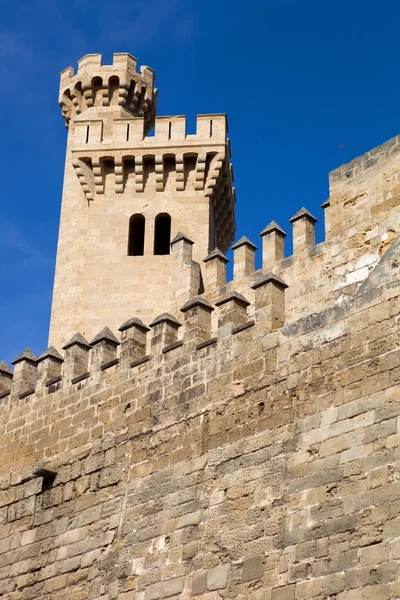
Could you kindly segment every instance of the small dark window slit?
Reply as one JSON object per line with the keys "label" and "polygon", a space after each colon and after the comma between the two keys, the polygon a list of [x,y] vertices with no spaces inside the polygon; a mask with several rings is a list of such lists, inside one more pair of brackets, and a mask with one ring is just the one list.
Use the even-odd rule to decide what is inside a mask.
{"label": "small dark window slit", "polygon": [[210,123],[210,138],[212,137],[213,133],[213,121],[211,118]]}
{"label": "small dark window slit", "polygon": [[56,474],[47,474],[43,476],[42,483],[42,492],[46,491],[52,488],[56,477]]}
{"label": "small dark window slit", "polygon": [[154,247],[154,255],[165,255],[170,254],[170,247],[171,225],[171,217],[167,214],[163,213],[158,215],[155,220]]}
{"label": "small dark window slit", "polygon": [[50,465],[41,465],[36,468],[33,473],[35,477],[42,477],[42,487],[41,491],[43,492],[48,490],[52,488],[57,475],[56,469]]}
{"label": "small dark window slit", "polygon": [[170,122],[169,121],[168,137],[168,139],[171,139],[172,127],[172,123]]}
{"label": "small dark window slit", "polygon": [[144,216],[140,214],[136,214],[131,217],[129,223],[128,253],[128,256],[143,256],[144,254],[145,225],[145,220]]}

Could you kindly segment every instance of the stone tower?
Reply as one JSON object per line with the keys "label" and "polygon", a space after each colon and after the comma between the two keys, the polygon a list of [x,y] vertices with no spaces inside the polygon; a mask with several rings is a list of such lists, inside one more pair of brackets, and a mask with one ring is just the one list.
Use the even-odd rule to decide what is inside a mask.
{"label": "stone tower", "polygon": [[203,290],[200,263],[215,248],[226,251],[233,239],[235,229],[233,180],[225,115],[198,115],[196,134],[187,135],[185,116],[156,117],[157,91],[154,85],[155,77],[152,69],[144,67],[137,71],[135,58],[128,53],[116,53],[110,66],[102,65],[102,55],[92,53],[79,60],[77,73],[70,67],[61,73],[60,103],[68,132],[65,172],[50,331],[50,343],[61,347],[78,330],[90,340],[105,324],[114,330],[134,314],[147,322],[164,311],[170,311]]}

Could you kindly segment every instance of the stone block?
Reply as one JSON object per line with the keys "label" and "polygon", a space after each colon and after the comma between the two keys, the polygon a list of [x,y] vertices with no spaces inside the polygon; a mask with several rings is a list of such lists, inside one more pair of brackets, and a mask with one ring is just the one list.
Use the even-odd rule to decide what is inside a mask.
{"label": "stone block", "polygon": [[147,586],[145,593],[145,600],[157,600],[162,597],[162,588],[161,583],[158,583]]}
{"label": "stone block", "polygon": [[182,592],[184,585],[184,577],[180,577],[178,578],[170,579],[170,580],[162,582],[162,597],[168,597],[180,594]]}
{"label": "stone block", "polygon": [[196,595],[202,593],[206,590],[207,586],[207,572],[205,571],[202,571],[194,573],[193,577],[192,586],[192,594]]}
{"label": "stone block", "polygon": [[259,579],[263,577],[265,565],[265,556],[261,555],[262,556],[256,556],[250,557],[245,559],[243,564],[242,577],[243,581],[249,581]]}
{"label": "stone block", "polygon": [[208,570],[206,576],[206,583],[207,589],[211,591],[225,588],[228,582],[229,570],[230,569],[229,564],[221,565]]}
{"label": "stone block", "polygon": [[277,587],[272,589],[271,600],[295,600],[295,588],[296,588],[295,584],[288,584],[290,585],[285,585],[281,587]]}

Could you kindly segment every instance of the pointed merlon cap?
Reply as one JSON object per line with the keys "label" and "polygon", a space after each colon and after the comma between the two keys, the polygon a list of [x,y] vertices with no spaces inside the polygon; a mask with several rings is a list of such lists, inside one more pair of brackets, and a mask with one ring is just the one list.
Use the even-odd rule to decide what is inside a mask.
{"label": "pointed merlon cap", "polygon": [[120,342],[107,326],[106,326],[96,335],[90,343],[91,347],[103,341],[105,341],[110,344],[116,346],[120,345]]}
{"label": "pointed merlon cap", "polygon": [[36,358],[32,351],[28,348],[27,348],[11,363],[14,365],[18,364],[19,362],[24,361],[28,362],[32,364],[36,364],[37,359]]}
{"label": "pointed merlon cap", "polygon": [[192,245],[194,244],[193,240],[192,240],[187,236],[180,232],[174,237],[175,238],[171,241],[171,245],[172,245],[182,240],[183,240]]}
{"label": "pointed merlon cap", "polygon": [[150,328],[142,322],[139,318],[133,317],[127,321],[119,327],[119,331],[123,332],[124,331],[133,327],[137,327],[135,328],[142,330],[140,331],[146,332],[150,330]]}
{"label": "pointed merlon cap", "polygon": [[224,297],[216,302],[216,306],[220,306],[227,303],[231,301],[233,301],[237,304],[245,308],[247,308],[250,304],[250,302],[241,294],[237,292],[233,291],[224,296]]}
{"label": "pointed merlon cap", "polygon": [[216,258],[226,263],[230,262],[222,251],[221,252],[218,248],[214,248],[203,260],[204,263],[208,262]]}
{"label": "pointed merlon cap", "polygon": [[286,237],[287,234],[284,231],[275,221],[272,221],[259,235],[262,237],[272,232],[276,232],[277,233],[283,237]]}
{"label": "pointed merlon cap", "polygon": [[13,371],[5,361],[1,361],[0,364],[0,374],[12,378],[13,374]]}
{"label": "pointed merlon cap", "polygon": [[290,219],[288,220],[292,223],[298,220],[303,218],[307,218],[310,221],[315,224],[317,220],[308,210],[303,207]]}
{"label": "pointed merlon cap", "polygon": [[199,306],[211,313],[214,309],[214,308],[210,302],[209,302],[204,298],[200,296],[196,296],[198,297],[193,298],[184,304],[184,305],[180,310],[184,313],[191,309],[196,307]]}
{"label": "pointed merlon cap", "polygon": [[287,288],[288,286],[280,277],[272,273],[268,273],[252,285],[252,289],[256,289],[265,285],[269,283],[273,283],[278,287],[283,290]]}
{"label": "pointed merlon cap", "polygon": [[150,327],[153,327],[157,325],[165,322],[177,328],[181,326],[181,323],[174,317],[171,314],[167,313],[162,313],[162,314],[156,317],[150,325]]}
{"label": "pointed merlon cap", "polygon": [[57,350],[52,346],[51,346],[37,359],[37,363],[38,363],[48,358],[50,358],[56,361],[61,363],[65,361],[64,360],[63,358]]}
{"label": "pointed merlon cap", "polygon": [[321,204],[321,208],[324,209],[328,208],[330,205],[330,199],[328,199],[323,203]]}
{"label": "pointed merlon cap", "polygon": [[64,345],[62,349],[65,350],[71,347],[72,346],[77,345],[85,349],[90,350],[91,347],[89,343],[83,335],[78,332]]}
{"label": "pointed merlon cap", "polygon": [[246,236],[242,236],[232,247],[233,250],[237,249],[242,246],[245,245],[254,250],[254,251],[258,249],[257,248]]}

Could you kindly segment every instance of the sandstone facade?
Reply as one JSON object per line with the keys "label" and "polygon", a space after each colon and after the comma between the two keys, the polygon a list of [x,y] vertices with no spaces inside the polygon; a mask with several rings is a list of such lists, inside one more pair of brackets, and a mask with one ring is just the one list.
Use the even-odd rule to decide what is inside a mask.
{"label": "sandstone facade", "polygon": [[[186,118],[181,116],[155,118],[157,94],[152,70],[144,66],[137,74],[136,61],[130,54],[115,54],[112,66],[101,66],[101,55],[89,55],[80,60],[77,75],[71,67],[61,73],[60,102],[68,129],[68,140],[49,343],[62,347],[77,330],[90,339],[105,325],[115,329],[134,313],[148,322],[161,312],[170,310],[175,297],[181,302],[179,277],[171,255],[154,253],[156,219],[160,214],[171,217],[171,241],[181,230],[195,242],[193,261],[202,261],[215,246],[226,251],[234,236],[234,195],[225,115],[198,115],[196,134],[186,136]],[[128,255],[129,220],[136,215],[142,216],[145,222],[144,249],[142,255]],[[200,268],[192,286],[196,294],[201,291]],[[155,135],[146,135],[153,126]]]}
{"label": "sandstone facade", "polygon": [[[134,307],[118,322],[118,309],[92,332],[98,317],[87,325],[95,338],[88,341],[75,327],[91,317],[89,304],[52,318],[59,323],[64,349],[49,347],[38,360],[28,349],[14,361],[14,371],[0,363],[0,443],[3,459],[0,468],[0,593],[6,600],[53,599],[134,600],[199,600],[248,599],[253,600],[400,599],[399,571],[400,557],[400,234],[400,138],[396,138],[330,174],[330,199],[324,204],[326,240],[315,246],[313,216],[303,208],[293,218],[294,254],[284,258],[284,231],[274,221],[261,232],[263,267],[254,271],[255,244],[244,237],[234,245],[234,280],[226,283],[226,259],[222,251],[203,246],[185,208],[167,260],[171,274],[164,300],[150,306],[148,319]],[[113,219],[117,220],[116,197],[93,189],[93,199],[85,199],[84,177],[67,158],[68,216],[62,216],[58,262],[54,300],[67,310],[83,291],[71,281],[93,264],[71,247],[82,268],[66,269],[68,239],[85,235],[85,226],[76,224],[88,202],[96,223],[110,200]],[[72,99],[64,112],[71,127],[75,104]],[[150,273],[148,283],[152,295],[157,288]],[[60,292],[68,279],[72,296]],[[88,69],[99,68],[98,59],[90,59]],[[151,116],[143,119],[143,128],[151,124]]]}

